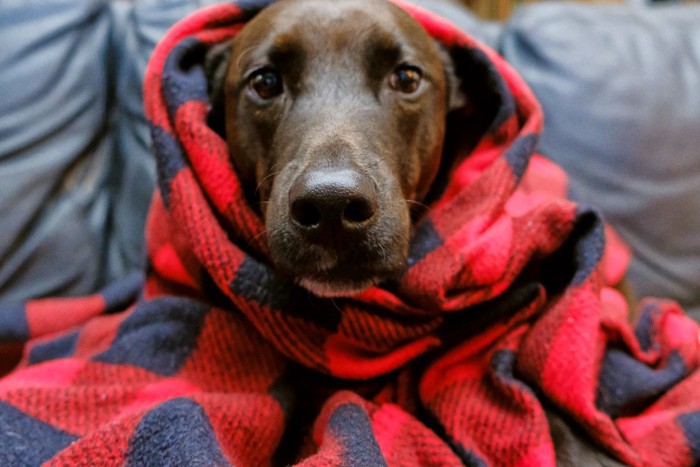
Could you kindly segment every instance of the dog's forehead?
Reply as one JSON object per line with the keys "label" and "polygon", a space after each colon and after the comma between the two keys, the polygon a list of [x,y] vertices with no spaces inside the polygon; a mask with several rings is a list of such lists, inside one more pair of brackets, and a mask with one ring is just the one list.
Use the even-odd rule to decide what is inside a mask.
{"label": "dog's forehead", "polygon": [[[331,2],[324,0],[282,0],[260,13],[244,30],[246,50],[253,62],[263,56],[284,56],[302,59],[309,51],[330,50],[338,55],[357,51],[366,55],[373,53],[414,58],[435,55],[434,45],[421,25],[396,6],[384,0],[339,0]],[[333,55],[317,55],[326,58]]]}

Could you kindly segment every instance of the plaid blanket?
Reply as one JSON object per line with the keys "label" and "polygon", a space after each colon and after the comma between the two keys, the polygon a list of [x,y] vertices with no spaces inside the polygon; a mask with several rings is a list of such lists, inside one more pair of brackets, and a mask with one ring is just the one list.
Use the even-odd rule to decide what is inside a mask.
{"label": "plaid blanket", "polygon": [[604,455],[630,465],[689,465],[700,461],[700,388],[698,327],[671,301],[645,299],[635,329],[628,324],[626,303],[612,287],[623,276],[627,254],[595,212],[565,200],[566,178],[559,168],[533,152],[541,125],[541,111],[527,87],[501,58],[447,22],[412,5],[399,3],[437,39],[478,61],[498,91],[501,104],[495,122],[473,152],[458,155],[445,191],[415,228],[407,270],[399,280],[346,299],[319,299],[277,275],[269,263],[261,218],[244,199],[224,141],[206,126],[207,86],[201,64],[206,48],[234,35],[267,2],[243,0],[204,9],[176,25],[157,48],[148,68],[145,97],[160,178],[147,225],[149,266],[145,276],[130,277],[91,297],[41,300],[0,308],[0,361],[5,375],[0,381],[0,465],[306,465],[555,465],[555,443],[548,413],[555,412]]}

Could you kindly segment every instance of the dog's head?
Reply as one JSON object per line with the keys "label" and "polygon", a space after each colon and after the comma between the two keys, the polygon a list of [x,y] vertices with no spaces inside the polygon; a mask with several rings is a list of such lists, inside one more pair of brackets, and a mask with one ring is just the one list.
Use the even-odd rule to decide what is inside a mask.
{"label": "dog's head", "polygon": [[271,258],[277,268],[297,279],[301,285],[321,296],[349,295],[401,273],[406,265],[411,225],[411,210],[426,198],[440,166],[447,112],[461,100],[447,55],[417,22],[401,9],[383,0],[283,0],[267,8],[248,23],[232,42],[210,52],[208,67],[213,105],[210,121],[226,135],[232,159],[252,201],[258,203],[265,222]]}

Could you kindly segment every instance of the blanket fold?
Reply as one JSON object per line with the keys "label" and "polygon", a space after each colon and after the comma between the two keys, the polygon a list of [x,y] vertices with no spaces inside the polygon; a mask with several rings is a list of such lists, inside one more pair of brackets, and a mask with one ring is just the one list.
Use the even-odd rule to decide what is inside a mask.
{"label": "blanket fold", "polygon": [[671,301],[644,299],[635,328],[629,325],[627,303],[613,287],[623,275],[630,254],[596,212],[567,200],[565,173],[534,151],[543,120],[537,101],[518,75],[495,53],[443,19],[405,2],[396,0],[456,57],[468,57],[486,75],[499,104],[492,124],[475,148],[456,147],[444,191],[418,223],[411,243],[408,267],[402,277],[347,299],[319,299],[276,273],[269,262],[261,215],[247,203],[224,141],[207,124],[209,102],[202,64],[205,50],[234,36],[268,1],[241,0],[205,8],[175,25],[158,46],[150,62],[145,83],[145,104],[152,131],[159,181],[147,223],[148,270],[90,297],[41,300],[0,308],[0,355],[8,359],[18,344],[25,348],[18,366],[0,380],[0,465],[9,465],[417,465],[554,465],[571,454],[558,427],[563,425],[604,458],[630,465],[690,465],[700,461],[700,387],[698,327]]}

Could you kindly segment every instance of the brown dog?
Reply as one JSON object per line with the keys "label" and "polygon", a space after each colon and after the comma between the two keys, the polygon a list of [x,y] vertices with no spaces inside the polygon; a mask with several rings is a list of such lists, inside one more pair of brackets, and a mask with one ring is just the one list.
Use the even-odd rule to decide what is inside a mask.
{"label": "brown dog", "polygon": [[259,13],[231,43],[211,53],[208,62],[212,100],[212,125],[224,128],[233,161],[253,202],[259,202],[266,225],[270,254],[276,267],[319,296],[334,296],[355,293],[400,273],[406,266],[411,224],[411,210],[426,198],[440,166],[447,112],[463,100],[448,54],[404,11],[385,0],[282,0]]}
{"label": "brown dog", "polygon": [[[210,124],[227,138],[232,159],[253,203],[258,203],[266,224],[270,252],[276,267],[319,296],[350,295],[401,273],[406,266],[413,208],[436,195],[435,177],[445,169],[451,148],[473,146],[494,118],[498,106],[484,70],[467,55],[456,62],[406,12],[383,0],[281,0],[256,16],[232,42],[210,52],[207,66],[212,104]],[[546,407],[560,465],[602,464],[617,465],[607,454],[599,450],[553,409]],[[445,132],[453,122],[458,131]],[[458,134],[459,141],[444,140]],[[460,106],[459,116],[449,113]]]}

